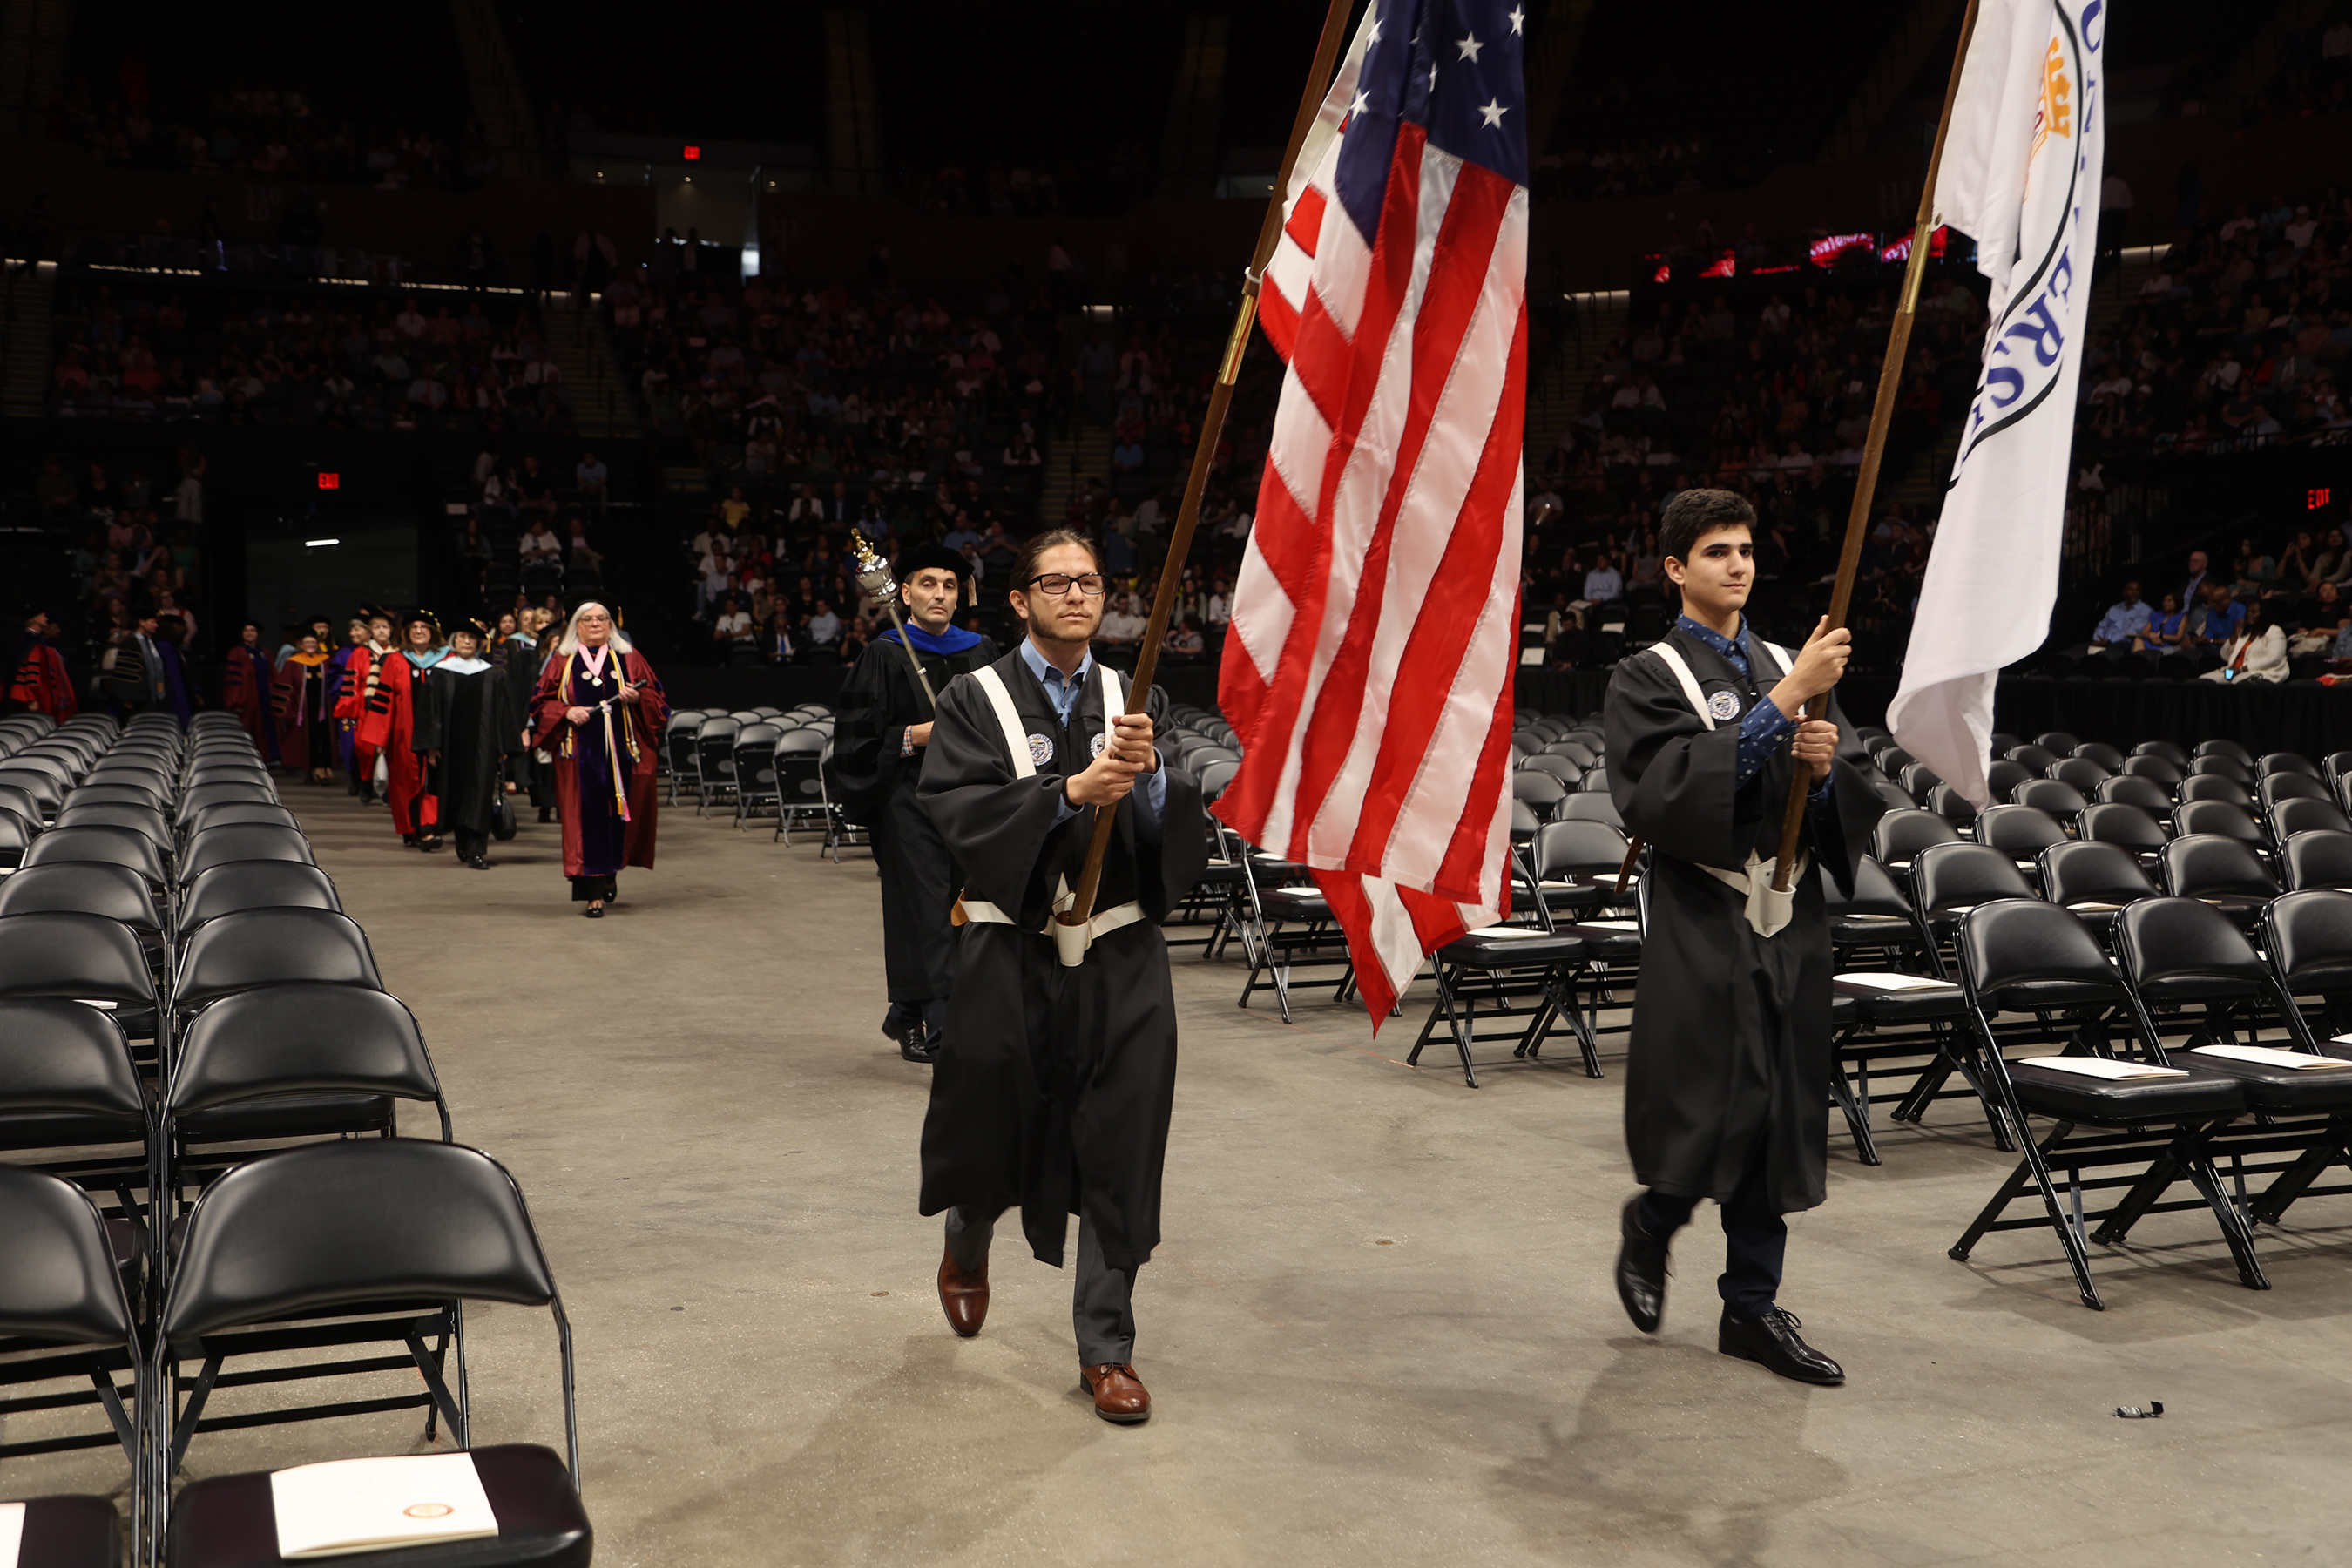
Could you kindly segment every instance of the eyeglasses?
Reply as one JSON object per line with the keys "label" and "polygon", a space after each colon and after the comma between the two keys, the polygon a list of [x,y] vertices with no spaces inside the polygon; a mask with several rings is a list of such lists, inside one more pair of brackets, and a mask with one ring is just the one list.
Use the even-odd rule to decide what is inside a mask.
{"label": "eyeglasses", "polygon": [[1061,574],[1045,574],[1028,580],[1027,587],[1037,589],[1050,596],[1066,595],[1074,587],[1085,596],[1102,596],[1108,587],[1105,579],[1099,573],[1076,576]]}

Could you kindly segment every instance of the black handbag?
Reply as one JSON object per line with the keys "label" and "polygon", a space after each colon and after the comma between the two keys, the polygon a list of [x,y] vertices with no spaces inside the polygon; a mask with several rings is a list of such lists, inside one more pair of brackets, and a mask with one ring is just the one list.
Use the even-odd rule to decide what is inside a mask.
{"label": "black handbag", "polygon": [[518,819],[510,801],[502,795],[494,804],[490,825],[491,836],[499,842],[511,841],[518,834]]}

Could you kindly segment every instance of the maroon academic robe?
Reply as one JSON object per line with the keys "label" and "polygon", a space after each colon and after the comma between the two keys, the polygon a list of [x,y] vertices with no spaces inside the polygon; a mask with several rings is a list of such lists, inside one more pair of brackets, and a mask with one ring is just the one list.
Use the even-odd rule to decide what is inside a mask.
{"label": "maroon academic robe", "polygon": [[[618,655],[621,674],[642,689],[637,704],[614,703],[611,731],[617,748],[616,763],[626,768],[625,786],[629,816],[624,826],[624,865],[649,868],[654,866],[657,822],[656,772],[661,737],[669,713],[662,686],[646,659],[633,649]],[[576,878],[583,875],[581,836],[583,809],[574,727],[565,716],[569,707],[596,705],[573,689],[578,658],[550,657],[534,697],[532,744],[551,753],[557,805],[563,831],[565,875]],[[591,720],[601,736],[604,721],[600,712]],[[612,811],[610,803],[598,802],[587,809]]]}
{"label": "maroon academic robe", "polygon": [[[271,709],[276,677],[266,652],[239,644],[229,648],[223,668],[223,707],[237,715],[239,721],[265,761],[280,761]],[[305,765],[300,759],[308,753],[297,749],[287,753],[286,765],[299,767]]]}
{"label": "maroon academic robe", "polygon": [[328,669],[329,655],[305,656],[298,653],[289,657],[278,670],[272,689],[272,710],[282,764],[298,772],[335,765],[331,727],[334,700],[332,670]]}

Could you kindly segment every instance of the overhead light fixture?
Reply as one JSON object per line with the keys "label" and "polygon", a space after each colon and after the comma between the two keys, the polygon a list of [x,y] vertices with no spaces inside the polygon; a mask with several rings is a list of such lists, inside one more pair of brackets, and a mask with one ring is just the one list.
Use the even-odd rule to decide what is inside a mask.
{"label": "overhead light fixture", "polygon": [[340,544],[340,538],[326,538],[304,541],[306,547],[313,548],[336,546]]}

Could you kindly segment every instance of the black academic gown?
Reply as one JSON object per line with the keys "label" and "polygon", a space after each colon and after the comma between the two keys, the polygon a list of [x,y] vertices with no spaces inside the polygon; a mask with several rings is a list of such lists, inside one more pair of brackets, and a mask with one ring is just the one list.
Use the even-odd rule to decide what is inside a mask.
{"label": "black academic gown", "polygon": [[541,658],[535,643],[513,637],[490,650],[485,657],[501,673],[510,711],[505,718],[508,727],[504,739],[512,748],[503,771],[507,778],[522,786],[531,805],[541,807],[553,805],[553,794],[545,765],[537,763],[524,739],[533,728],[532,700],[537,688]]}
{"label": "black academic gown", "polygon": [[520,746],[505,672],[492,666],[460,672],[445,660],[426,672],[420,700],[415,703],[410,748],[420,757],[437,750],[442,758],[432,773],[431,787],[439,800],[439,826],[483,835],[490,830],[493,808],[503,792],[503,759]]}
{"label": "black academic gown", "polygon": [[[1159,1242],[1162,1171],[1176,1069],[1177,1024],[1161,921],[1206,867],[1198,785],[1168,766],[1160,844],[1138,841],[1131,802],[1120,805],[1096,905],[1097,913],[1136,900],[1145,918],[1099,936],[1078,967],[1061,966],[1050,938],[1040,934],[1060,884],[1076,884],[1097,811],[1088,806],[1055,826],[1063,778],[1084,771],[1105,728],[1097,673],[1065,728],[1017,649],[994,661],[1038,758],[1035,776],[1018,779],[986,693],[968,676],[943,689],[919,794],[964,873],[964,897],[992,902],[1018,923],[969,922],[961,928],[945,1047],[936,1066],[922,1140],[921,1213],[929,1215],[954,1205],[992,1215],[1017,1205],[1034,1256],[1060,1267],[1069,1213],[1081,1214],[1114,1270],[1139,1268]],[[1149,710],[1161,727],[1165,692],[1153,690]]]}
{"label": "black academic gown", "polygon": [[1604,716],[1612,798],[1630,829],[1651,844],[1642,964],[1631,1032],[1625,1105],[1627,1143],[1638,1182],[1666,1194],[1729,1199],[1760,1140],[1765,1143],[1768,1192],[1778,1213],[1815,1207],[1825,1196],[1827,1094],[1832,1052],[1832,960],[1822,877],[1825,870],[1847,889],[1884,805],[1866,777],[1867,758],[1832,698],[1828,715],[1842,730],[1829,802],[1808,810],[1801,845],[1808,856],[1790,924],[1768,940],[1748,924],[1742,895],[1698,868],[1744,868],[1751,847],[1762,859],[1775,856],[1794,763],[1785,743],[1744,787],[1734,790],[1739,721],[1780,678],[1772,654],[1756,649],[1756,685],[1698,639],[1678,630],[1669,634],[1707,697],[1731,692],[1738,710],[1708,731],[1666,665],[1648,652],[1619,662],[1608,690]]}
{"label": "black academic gown", "polygon": [[[872,642],[861,653],[836,699],[836,727],[831,765],[833,785],[856,820],[871,829],[880,880],[887,994],[892,1003],[918,1003],[949,995],[953,975],[953,948],[950,912],[961,880],[951,854],[917,795],[927,747],[901,755],[905,730],[935,718],[931,702],[917,681],[905,647],[893,639]],[[956,677],[995,661],[995,644],[983,636],[974,647],[948,656],[917,650],[932,691],[940,692]]]}

